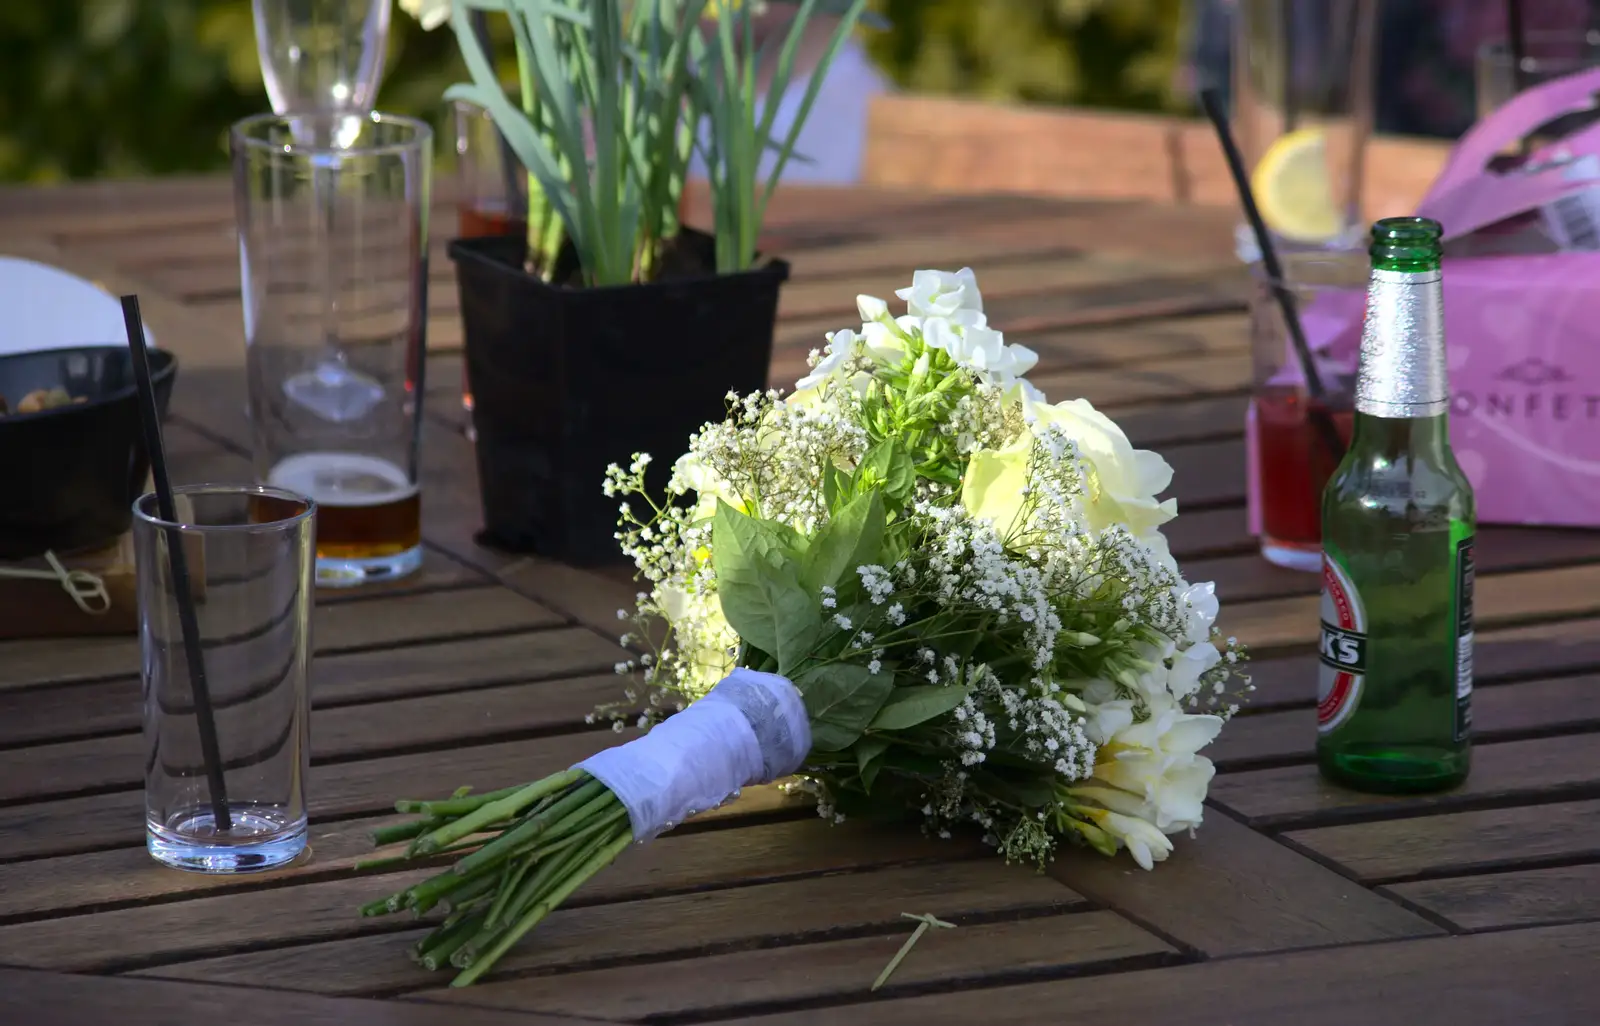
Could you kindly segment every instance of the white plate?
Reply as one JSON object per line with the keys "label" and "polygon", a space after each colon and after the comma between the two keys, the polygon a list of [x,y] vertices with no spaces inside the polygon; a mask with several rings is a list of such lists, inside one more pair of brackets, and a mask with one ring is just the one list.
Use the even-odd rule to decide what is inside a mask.
{"label": "white plate", "polygon": [[[0,255],[0,354],[86,346],[126,344],[126,333],[119,299],[91,282],[63,270],[30,260]],[[146,340],[154,347],[154,334],[146,327]]]}

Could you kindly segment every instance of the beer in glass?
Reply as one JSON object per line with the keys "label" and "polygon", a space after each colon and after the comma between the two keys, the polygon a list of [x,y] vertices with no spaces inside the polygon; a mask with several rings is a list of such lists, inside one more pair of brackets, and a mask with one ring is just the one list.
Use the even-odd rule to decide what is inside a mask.
{"label": "beer in glass", "polygon": [[317,581],[324,587],[400,578],[421,566],[421,523],[418,456],[423,389],[426,265],[431,133],[419,120],[376,114],[257,115],[235,125],[232,134],[254,463],[263,483],[308,497],[316,503]]}

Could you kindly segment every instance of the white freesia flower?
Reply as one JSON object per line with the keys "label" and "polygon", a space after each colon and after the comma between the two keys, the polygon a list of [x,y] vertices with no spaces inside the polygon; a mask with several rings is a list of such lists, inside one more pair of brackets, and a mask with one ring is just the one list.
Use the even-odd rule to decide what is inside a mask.
{"label": "white freesia flower", "polygon": [[910,315],[921,318],[944,317],[964,326],[986,326],[981,297],[974,273],[969,267],[953,273],[934,270],[919,270],[914,273],[912,285],[908,288],[897,290],[897,297],[907,302]]}
{"label": "white freesia flower", "polygon": [[[1215,770],[1212,762],[1197,752],[1216,737],[1224,722],[1217,716],[1184,713],[1170,697],[1147,697],[1149,718],[1122,726],[1099,751],[1090,784],[1073,792],[1110,808],[1151,821],[1162,832],[1171,834],[1199,826],[1203,816],[1203,801]],[[1116,714],[1101,707],[1093,725],[1098,732],[1114,724]]]}
{"label": "white freesia flower", "polygon": [[1087,808],[1081,810],[1096,825],[1127,849],[1139,866],[1147,871],[1153,869],[1155,862],[1164,861],[1174,849],[1169,838],[1147,821],[1136,816],[1125,815],[1111,810]]}
{"label": "white freesia flower", "polygon": [[1024,346],[1006,344],[1002,333],[984,325],[963,325],[945,316],[931,316],[924,319],[922,327],[923,339],[930,348],[944,350],[959,365],[974,373],[983,381],[1008,390],[1037,363],[1038,355]]}
{"label": "white freesia flower", "polygon": [[857,296],[857,303],[858,311],[864,323],[876,322],[889,319],[889,311],[887,303],[879,298],[862,294]]}
{"label": "white freesia flower", "polygon": [[1201,677],[1220,662],[1222,653],[1208,640],[1193,644],[1173,657],[1167,685],[1173,697],[1180,699],[1188,697],[1199,690]]}
{"label": "white freesia flower", "polygon": [[856,332],[849,329],[842,329],[828,334],[828,344],[822,358],[810,373],[796,382],[796,390],[804,390],[817,386],[837,375],[851,357],[855,355],[860,342],[860,337]]}
{"label": "white freesia flower", "polygon": [[904,334],[882,321],[870,321],[863,324],[862,335],[862,344],[869,356],[880,364],[888,366],[897,365],[905,358],[907,351],[907,341]]}
{"label": "white freesia flower", "polygon": [[451,0],[399,0],[400,8],[418,21],[424,30],[431,31],[448,21],[451,15]]}
{"label": "white freesia flower", "polygon": [[1211,628],[1219,612],[1219,603],[1215,595],[1215,583],[1204,582],[1173,589],[1174,596],[1187,618],[1188,628],[1186,639],[1194,645],[1209,640]]}
{"label": "white freesia flower", "polygon": [[1158,501],[1154,496],[1168,487],[1172,478],[1172,468],[1155,452],[1135,449],[1118,425],[1082,398],[1051,405],[1024,401],[1024,416],[1036,430],[1054,424],[1076,445],[1079,457],[1092,466],[1097,486],[1091,500],[1085,504],[1090,526],[1099,529],[1122,523],[1141,538],[1176,515],[1176,500]]}

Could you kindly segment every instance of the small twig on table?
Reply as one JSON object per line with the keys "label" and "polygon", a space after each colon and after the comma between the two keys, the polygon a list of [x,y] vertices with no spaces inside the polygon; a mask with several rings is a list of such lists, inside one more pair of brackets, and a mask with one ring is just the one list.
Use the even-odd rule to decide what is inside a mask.
{"label": "small twig on table", "polygon": [[931,914],[916,915],[902,912],[902,917],[920,923],[897,952],[875,981],[870,989],[875,992],[888,980],[912,948],[930,927],[955,928],[955,924],[939,920]]}

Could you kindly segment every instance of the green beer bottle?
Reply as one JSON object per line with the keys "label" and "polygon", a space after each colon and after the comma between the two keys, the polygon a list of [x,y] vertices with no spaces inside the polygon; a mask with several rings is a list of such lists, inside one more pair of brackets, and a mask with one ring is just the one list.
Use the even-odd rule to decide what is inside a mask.
{"label": "green beer bottle", "polygon": [[1441,226],[1425,218],[1389,218],[1374,223],[1369,251],[1372,261],[1361,347],[1351,444],[1324,491],[1322,516],[1323,560],[1317,754],[1321,772],[1335,782],[1368,791],[1417,792],[1449,788],[1468,776],[1472,665],[1475,508],[1473,492],[1450,447],[1441,281]]}

